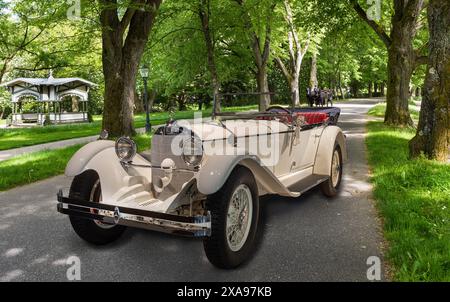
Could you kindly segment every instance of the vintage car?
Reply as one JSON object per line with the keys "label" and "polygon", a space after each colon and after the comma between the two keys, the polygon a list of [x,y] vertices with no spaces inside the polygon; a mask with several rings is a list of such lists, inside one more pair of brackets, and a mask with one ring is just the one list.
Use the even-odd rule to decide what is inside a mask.
{"label": "vintage car", "polygon": [[343,164],[347,157],[345,136],[337,124],[340,113],[340,108],[314,108],[273,106],[262,112],[256,110],[241,112],[219,112],[215,108],[211,118],[188,121],[171,121],[154,131],[150,153],[137,154],[135,142],[126,136],[114,141],[106,140],[107,133],[103,132],[100,140],[87,144],[78,151],[69,162],[65,171],[66,176],[74,177],[70,189],[59,191],[57,208],[60,213],[67,214],[76,233],[87,242],[99,245],[107,244],[119,238],[127,226],[203,238],[204,250],[211,263],[220,268],[235,268],[250,257],[258,225],[260,196],[268,194],[297,198],[304,192],[318,185],[326,196],[331,197],[336,195],[341,184]]}

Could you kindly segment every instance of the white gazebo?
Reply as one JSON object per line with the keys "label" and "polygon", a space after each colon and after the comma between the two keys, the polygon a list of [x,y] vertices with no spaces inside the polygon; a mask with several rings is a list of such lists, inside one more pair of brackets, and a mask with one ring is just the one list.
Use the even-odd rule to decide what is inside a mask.
{"label": "white gazebo", "polygon": [[[47,115],[51,123],[88,122],[88,96],[90,88],[97,85],[89,81],[79,78],[54,78],[51,72],[49,78],[18,78],[0,85],[1,86],[7,87],[12,96],[12,105],[13,109],[11,121],[13,125],[43,124]],[[23,112],[23,104],[31,100],[35,101],[38,107],[32,112]]]}

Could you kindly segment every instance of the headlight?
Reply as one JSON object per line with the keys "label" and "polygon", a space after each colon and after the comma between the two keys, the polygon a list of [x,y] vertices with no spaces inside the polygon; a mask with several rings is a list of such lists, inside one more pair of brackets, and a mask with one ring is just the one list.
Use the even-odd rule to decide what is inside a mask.
{"label": "headlight", "polygon": [[185,162],[188,166],[198,166],[201,162],[203,158],[203,149],[202,142],[199,138],[195,137],[193,137],[183,141],[182,150],[183,150],[182,154],[182,157]]}
{"label": "headlight", "polygon": [[134,157],[136,154],[136,146],[135,142],[131,139],[127,137],[121,137],[116,141],[115,150],[117,155],[121,162],[131,162]]}

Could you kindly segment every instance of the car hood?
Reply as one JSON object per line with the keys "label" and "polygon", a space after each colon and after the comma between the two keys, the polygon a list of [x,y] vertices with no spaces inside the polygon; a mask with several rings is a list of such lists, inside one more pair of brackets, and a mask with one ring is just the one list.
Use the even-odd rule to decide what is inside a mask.
{"label": "car hood", "polygon": [[261,135],[274,134],[287,131],[288,127],[287,125],[278,121],[258,120],[226,120],[222,122],[210,119],[201,121],[183,120],[177,121],[176,125],[184,128],[182,129],[190,130],[203,141],[215,140],[220,139],[225,139],[236,136],[237,137]]}

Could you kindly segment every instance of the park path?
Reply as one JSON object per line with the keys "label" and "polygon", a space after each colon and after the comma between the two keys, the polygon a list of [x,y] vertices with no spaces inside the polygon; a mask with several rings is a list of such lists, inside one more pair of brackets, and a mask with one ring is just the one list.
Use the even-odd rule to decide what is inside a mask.
{"label": "park path", "polygon": [[[2,161],[10,159],[20,155],[32,153],[40,151],[47,150],[59,149],[75,145],[81,144],[85,144],[94,141],[98,139],[99,135],[70,139],[52,142],[43,144],[39,144],[31,146],[23,147],[0,151],[0,161]],[[144,133],[146,128],[139,128],[135,130],[138,133]],[[160,126],[155,126],[152,128],[159,127]]]}
{"label": "park path", "polygon": [[[263,198],[260,235],[255,253],[248,263],[234,270],[219,270],[210,265],[203,253],[202,241],[195,239],[175,237],[170,235],[133,229],[128,229],[120,240],[108,246],[96,247],[87,244],[77,237],[71,227],[67,217],[56,212],[56,193],[59,187],[68,187],[72,179],[60,176],[0,193],[0,281],[65,281],[66,277],[68,256],[78,256],[81,261],[81,279],[85,281],[367,281],[368,258],[372,256],[379,257],[383,266],[381,226],[371,194],[372,188],[368,180],[369,176],[364,139],[367,119],[366,113],[378,100],[356,100],[337,105],[343,109],[340,124],[347,136],[349,160],[345,167],[341,193],[337,198],[331,200],[324,197],[317,188],[298,198],[288,198],[273,196]],[[382,280],[386,280],[383,271]]]}

